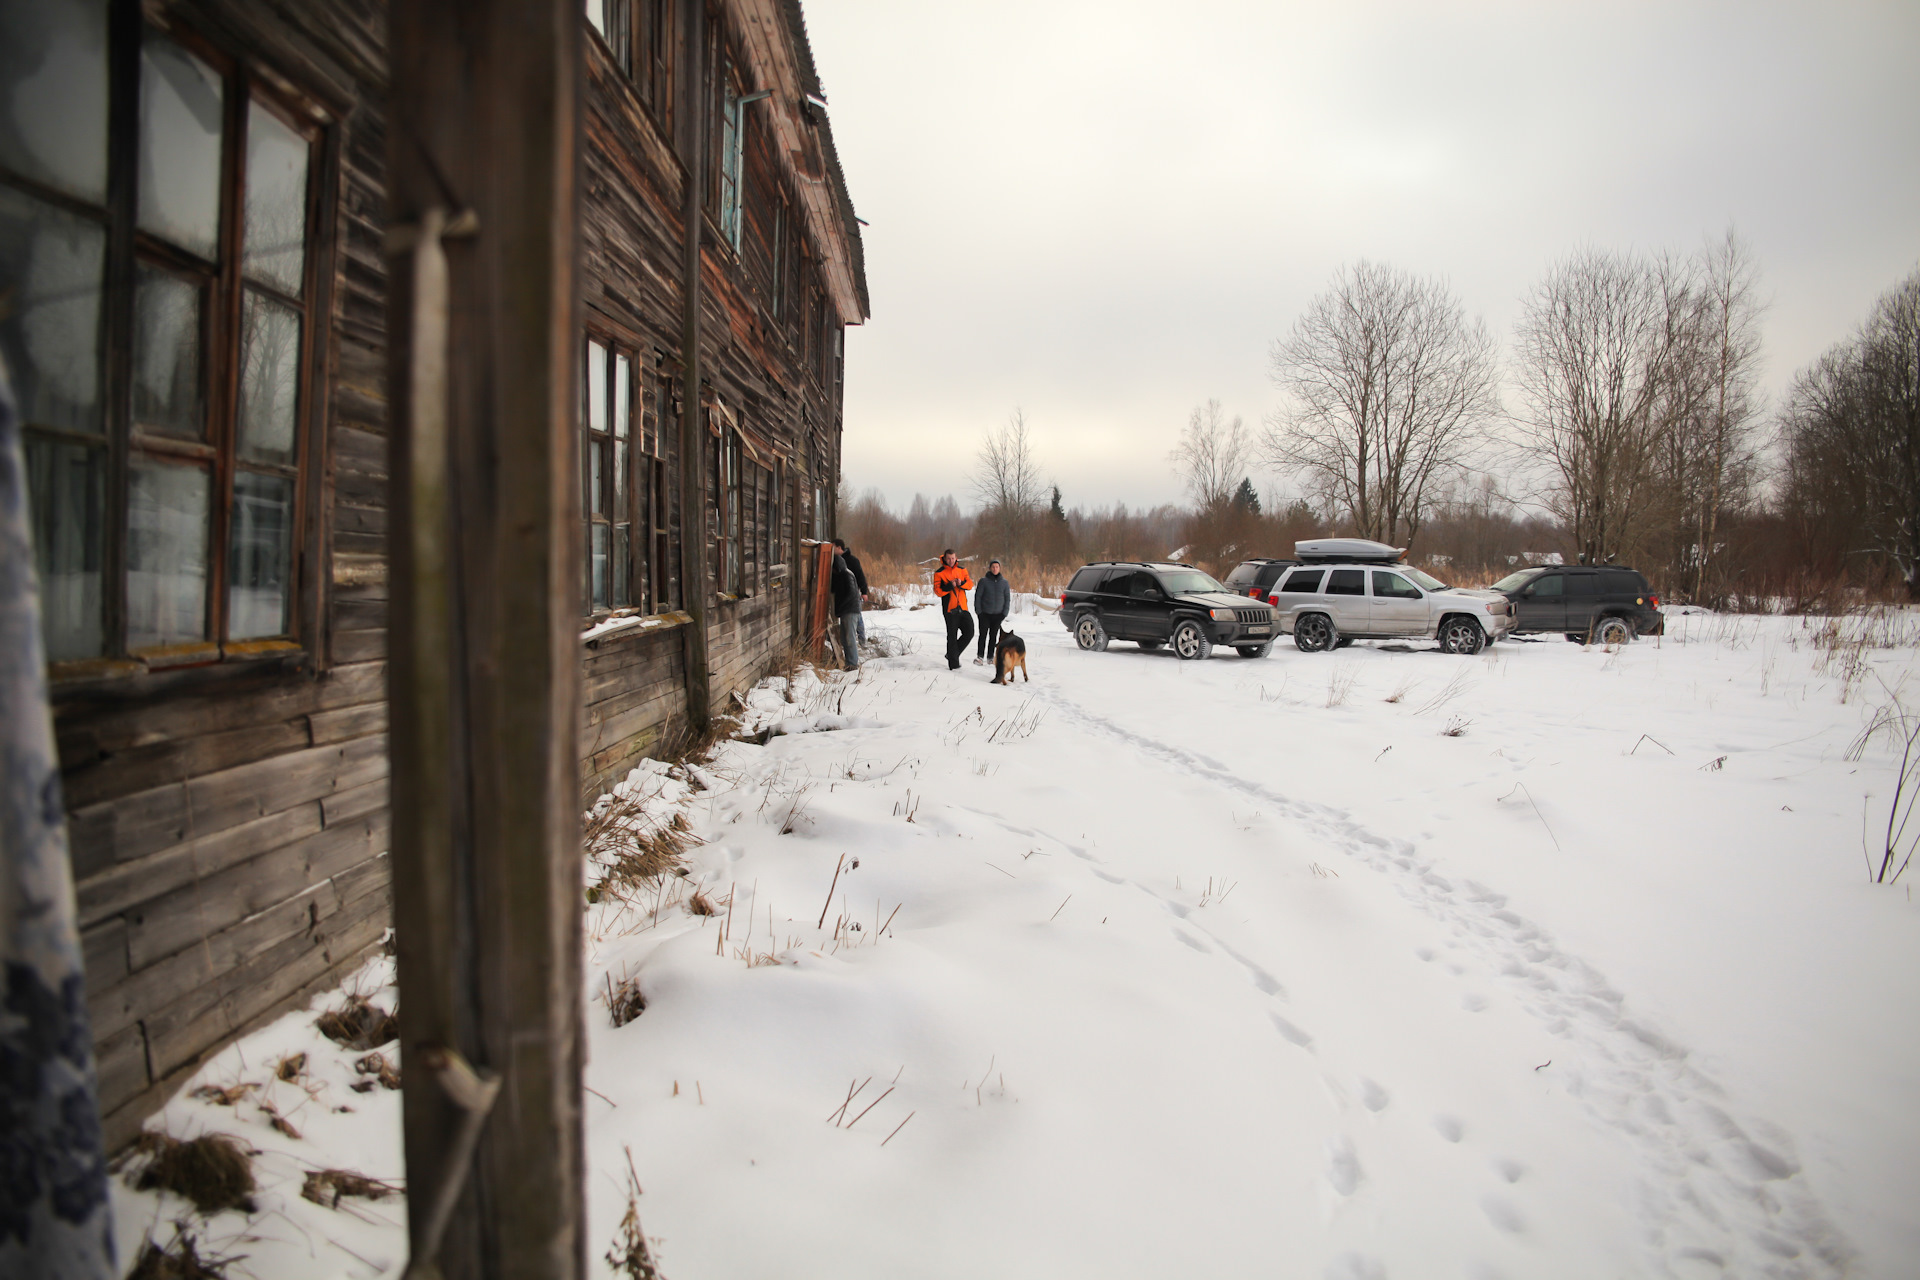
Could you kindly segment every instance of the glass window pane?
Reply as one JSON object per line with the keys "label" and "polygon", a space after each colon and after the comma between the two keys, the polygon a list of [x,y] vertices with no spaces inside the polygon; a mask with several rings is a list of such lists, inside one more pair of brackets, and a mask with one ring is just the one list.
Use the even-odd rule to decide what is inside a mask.
{"label": "glass window pane", "polygon": [[140,157],[138,176],[138,226],[210,260],[217,251],[224,83],[220,77],[197,58],[164,38],[149,32],[142,48],[141,82]]}
{"label": "glass window pane", "polygon": [[596,523],[591,526],[591,543],[590,564],[592,605],[596,609],[606,608],[608,600],[608,542],[609,528],[606,524]]}
{"label": "glass window pane", "polygon": [[629,444],[624,440],[616,440],[614,449],[613,486],[614,491],[613,514],[617,517],[627,515],[627,478],[629,467]]}
{"label": "glass window pane", "polygon": [[590,430],[604,433],[607,429],[607,349],[599,343],[590,341],[588,345],[587,398],[588,415],[587,424]]}
{"label": "glass window pane", "polygon": [[105,0],[0,0],[0,123],[0,164],[78,198],[104,204],[106,183],[107,81]]}
{"label": "glass window pane", "polygon": [[240,471],[235,473],[230,539],[227,633],[231,641],[284,635],[288,632],[294,492],[292,480]]}
{"label": "glass window pane", "polygon": [[243,297],[239,434],[240,456],[252,461],[293,464],[294,458],[300,355],[301,319],[295,311],[249,289]]}
{"label": "glass window pane", "polygon": [[585,0],[585,12],[588,20],[595,30],[605,37],[607,29],[605,15],[605,8],[606,0]]}
{"label": "glass window pane", "polygon": [[198,440],[204,438],[204,403],[201,392],[202,286],[142,264],[137,268],[134,357],[134,414],[136,423],[145,429]]}
{"label": "glass window pane", "polygon": [[628,585],[629,567],[630,526],[620,525],[613,529],[613,558],[611,591],[612,595],[611,603],[614,608],[626,607],[630,602]]}
{"label": "glass window pane", "polygon": [[29,433],[25,442],[32,533],[41,595],[43,632],[50,662],[99,656],[103,648],[101,581],[103,557],[105,451],[75,443],[44,438]]}
{"label": "glass window pane", "polygon": [[137,459],[132,463],[129,484],[127,564],[127,643],[129,650],[206,639],[207,565],[209,476],[204,470]]}
{"label": "glass window pane", "polygon": [[604,468],[605,443],[601,441],[590,441],[588,449],[590,461],[589,509],[593,515],[604,515],[606,511],[604,491]]}
{"label": "glass window pane", "polygon": [[309,143],[256,100],[249,105],[243,265],[244,273],[296,297],[302,295]]}
{"label": "glass window pane", "polygon": [[615,435],[623,438],[629,436],[631,425],[630,421],[631,369],[629,359],[624,355],[616,355],[614,363],[613,402],[612,428]]}
{"label": "glass window pane", "polygon": [[0,185],[0,291],[13,290],[6,306],[0,306],[0,354],[4,354],[22,417],[26,423],[99,433],[103,428],[100,323],[105,236],[102,228]]}

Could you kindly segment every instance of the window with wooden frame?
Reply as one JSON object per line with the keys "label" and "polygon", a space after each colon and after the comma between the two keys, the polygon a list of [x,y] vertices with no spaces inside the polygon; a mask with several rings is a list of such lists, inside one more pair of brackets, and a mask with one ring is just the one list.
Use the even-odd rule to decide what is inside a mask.
{"label": "window with wooden frame", "polygon": [[728,244],[736,254],[740,251],[742,232],[742,178],[745,124],[741,92],[731,61],[722,58],[720,66],[719,89],[717,179],[717,213],[720,229]]}
{"label": "window with wooden frame", "polygon": [[588,23],[603,40],[621,71],[629,76],[633,75],[633,58],[634,46],[631,27],[631,0],[585,0],[585,12]]}
{"label": "window with wooden frame", "polygon": [[586,525],[586,597],[590,614],[630,605],[630,556],[631,552],[630,483],[633,411],[633,361],[629,353],[591,335],[585,341],[582,389],[582,509]]}
{"label": "window with wooden frame", "polygon": [[638,456],[636,460],[634,521],[636,532],[633,598],[635,603],[651,612],[663,612],[676,606],[674,568],[669,558],[669,518],[671,510],[666,461],[666,440],[675,427],[673,388],[659,370],[660,358],[656,352],[653,368],[641,368],[641,415]]}
{"label": "window with wooden frame", "polygon": [[104,0],[49,0],[32,8],[33,22],[10,22],[0,81],[11,128],[0,128],[0,292],[13,295],[0,320],[0,339],[21,405],[48,658],[57,664],[126,656],[169,667],[293,648],[300,629],[300,546],[315,320],[320,128],[247,66],[187,33],[109,20]]}
{"label": "window with wooden frame", "polygon": [[604,43],[619,69],[631,81],[642,104],[650,111],[663,132],[671,129],[671,112],[673,44],[673,6],[671,0],[585,0],[585,13],[588,24]]}

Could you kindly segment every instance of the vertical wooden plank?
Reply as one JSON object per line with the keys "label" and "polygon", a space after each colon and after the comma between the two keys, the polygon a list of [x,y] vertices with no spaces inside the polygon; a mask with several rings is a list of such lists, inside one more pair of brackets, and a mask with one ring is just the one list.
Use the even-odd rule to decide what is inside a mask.
{"label": "vertical wooden plank", "polygon": [[679,19],[682,35],[679,111],[683,169],[682,208],[682,391],[680,424],[681,536],[683,606],[693,621],[684,631],[688,723],[696,733],[708,727],[711,709],[708,657],[708,581],[706,533],[706,445],[701,410],[703,373],[701,335],[703,194],[706,184],[705,0],[679,0]]}
{"label": "vertical wooden plank", "polygon": [[[426,1069],[405,1074],[405,1138],[415,1263],[424,1262],[426,1217],[445,1180],[466,1179],[437,1260],[445,1277],[580,1277],[585,1271],[581,1097],[582,1036],[580,855],[577,825],[577,633],[583,575],[574,412],[576,389],[576,147],[580,9],[568,0],[397,0],[390,12],[392,68],[389,155],[396,250],[439,220],[472,211],[473,233],[446,242],[444,352],[424,311],[435,288],[431,270],[418,277],[420,251],[395,253],[390,300],[394,582],[391,639],[395,916],[407,1062],[425,1063],[428,1048],[450,1047],[503,1081],[468,1171],[448,1151],[462,1114]],[[443,439],[435,440],[436,404],[444,402]]]}

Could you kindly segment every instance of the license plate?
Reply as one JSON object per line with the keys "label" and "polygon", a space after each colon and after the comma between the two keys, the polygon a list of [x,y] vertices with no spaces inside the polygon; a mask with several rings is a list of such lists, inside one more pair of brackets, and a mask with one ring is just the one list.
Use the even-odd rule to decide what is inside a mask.
{"label": "license plate", "polygon": [[1248,634],[1253,635],[1261,635],[1268,634],[1271,630],[1270,625],[1252,625],[1246,629]]}

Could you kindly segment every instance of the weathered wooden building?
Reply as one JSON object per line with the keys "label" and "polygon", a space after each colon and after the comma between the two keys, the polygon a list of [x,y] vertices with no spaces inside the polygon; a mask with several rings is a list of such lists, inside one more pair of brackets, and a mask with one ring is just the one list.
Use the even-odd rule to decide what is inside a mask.
{"label": "weathered wooden building", "polygon": [[[388,154],[384,5],[372,0],[45,0],[0,11],[0,340],[26,422],[33,514],[103,1106],[116,1145],[212,1050],[329,984],[377,945],[388,924],[386,683],[387,527],[385,168]],[[839,458],[843,331],[868,315],[860,234],[836,155],[797,0],[719,0],[708,4],[703,66],[686,67],[672,0],[589,0],[585,7],[580,153],[581,775],[590,796],[619,778],[689,707],[688,653],[704,653],[715,709],[799,638],[801,540],[827,536]],[[699,386],[686,382],[683,195],[692,147],[702,145]],[[701,414],[696,453],[683,452],[677,422],[690,396]],[[684,538],[702,539],[707,581],[686,582]]]}

